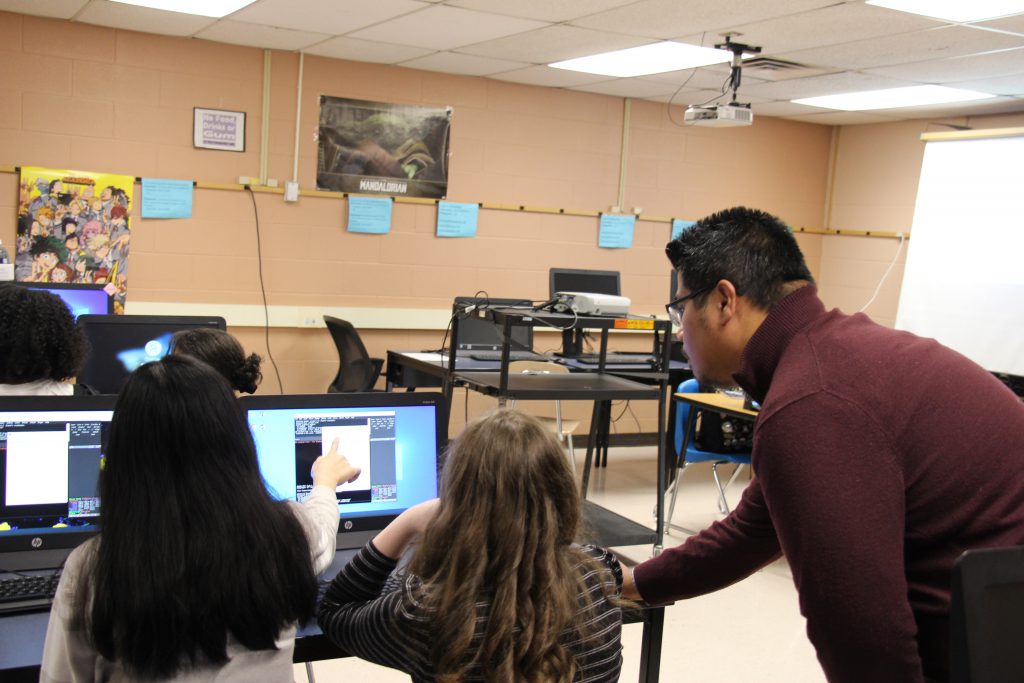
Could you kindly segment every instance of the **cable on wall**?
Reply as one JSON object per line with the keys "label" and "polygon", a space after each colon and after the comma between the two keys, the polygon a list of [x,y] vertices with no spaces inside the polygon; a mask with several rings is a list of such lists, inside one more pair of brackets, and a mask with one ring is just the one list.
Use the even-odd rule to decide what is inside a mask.
{"label": "cable on wall", "polygon": [[284,394],[283,384],[276,361],[273,356],[271,349],[270,340],[269,310],[264,280],[263,270],[259,216],[257,204],[255,200],[255,196],[251,189],[247,185],[246,190],[247,190],[252,202],[254,213],[256,232],[256,242],[258,259],[258,270],[260,287],[264,311],[264,320],[265,340],[268,357],[274,370],[279,387],[279,393]]}
{"label": "cable on wall", "polygon": [[864,312],[875,300],[883,284],[886,280],[896,263],[901,253],[905,240],[905,235],[901,232],[896,234],[899,239],[899,243],[897,251],[887,269],[880,280],[874,292],[868,302],[857,312]]}

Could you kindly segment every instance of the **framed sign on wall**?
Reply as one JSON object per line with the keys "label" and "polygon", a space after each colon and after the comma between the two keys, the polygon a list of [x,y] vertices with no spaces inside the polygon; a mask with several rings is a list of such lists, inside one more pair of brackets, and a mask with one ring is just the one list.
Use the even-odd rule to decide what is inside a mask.
{"label": "framed sign on wall", "polygon": [[245,112],[194,107],[194,127],[193,131],[194,147],[227,151],[245,152],[245,124],[246,116]]}

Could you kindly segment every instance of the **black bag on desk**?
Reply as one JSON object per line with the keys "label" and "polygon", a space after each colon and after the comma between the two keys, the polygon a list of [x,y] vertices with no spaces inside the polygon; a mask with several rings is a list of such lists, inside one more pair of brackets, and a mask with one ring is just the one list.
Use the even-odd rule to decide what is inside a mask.
{"label": "black bag on desk", "polygon": [[747,453],[752,450],[753,428],[754,423],[707,410],[702,410],[699,415],[699,420],[696,431],[696,448],[705,451],[719,453]]}

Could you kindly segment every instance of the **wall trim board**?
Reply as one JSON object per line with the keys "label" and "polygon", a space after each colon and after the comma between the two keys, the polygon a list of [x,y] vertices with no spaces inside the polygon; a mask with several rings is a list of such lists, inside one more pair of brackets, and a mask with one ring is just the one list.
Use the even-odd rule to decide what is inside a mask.
{"label": "wall trim board", "polygon": [[1024,136],[1024,127],[1011,127],[1007,128],[978,129],[935,132],[928,132],[920,134],[920,139],[925,142],[936,141],[966,140],[1005,137],[1015,137]]}

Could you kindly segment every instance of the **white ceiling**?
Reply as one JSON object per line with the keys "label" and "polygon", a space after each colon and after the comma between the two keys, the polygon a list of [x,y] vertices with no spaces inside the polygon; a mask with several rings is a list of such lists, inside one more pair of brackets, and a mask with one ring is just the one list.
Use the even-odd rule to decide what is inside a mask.
{"label": "white ceiling", "polygon": [[[134,7],[105,0],[0,0],[0,9],[120,28],[436,71],[687,105],[717,97],[729,71],[726,65],[639,77],[618,79],[551,69],[545,63],[669,39],[706,46],[721,42],[725,33],[733,33],[733,40],[762,48],[761,56],[797,63],[799,68],[784,70],[746,66],[738,100],[751,103],[754,113],[833,125],[919,118],[948,119],[998,113],[1024,112],[1024,14],[969,24],[955,24],[866,5],[862,0],[353,0],[260,0],[220,20]],[[866,112],[839,112],[789,103],[794,98],[921,84],[938,84],[984,91],[997,97],[970,103]]]}

